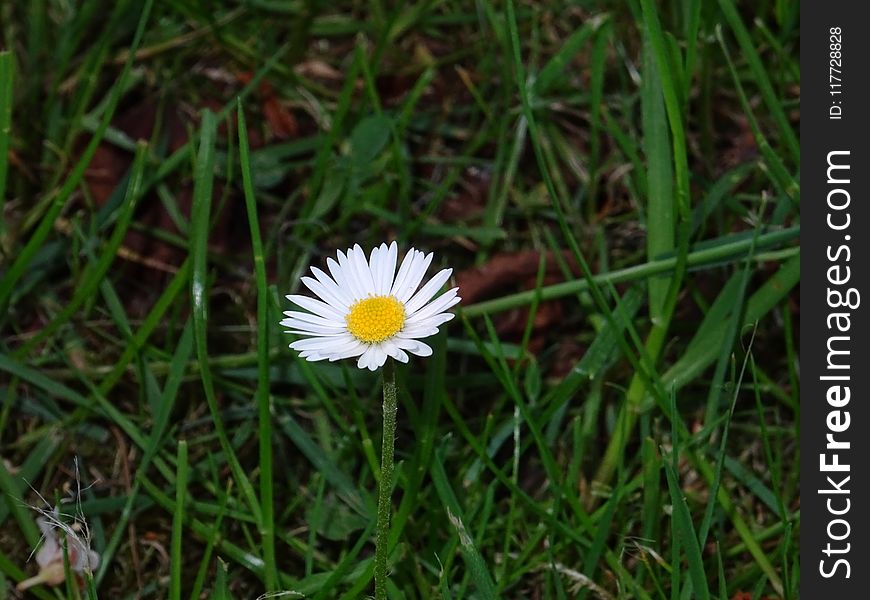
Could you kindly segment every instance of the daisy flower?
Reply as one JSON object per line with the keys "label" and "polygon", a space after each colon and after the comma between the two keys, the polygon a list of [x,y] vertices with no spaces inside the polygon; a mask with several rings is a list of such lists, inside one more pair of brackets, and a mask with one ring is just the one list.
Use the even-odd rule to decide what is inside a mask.
{"label": "daisy flower", "polygon": [[358,357],[358,367],[373,370],[383,366],[388,356],[403,363],[409,360],[408,353],[424,357],[432,354],[431,347],[419,340],[437,334],[439,326],[452,319],[454,315],[446,311],[461,300],[456,287],[439,296],[434,297],[451,275],[452,269],[442,270],[420,287],[433,256],[411,248],[397,270],[397,244],[382,244],[372,250],[368,259],[359,245],[337,254],[337,260],[327,258],[328,274],[316,267],[310,267],[314,277],[302,277],[301,281],[317,298],[300,295],[285,296],[305,311],[286,311],[280,325],[289,328],[288,332],[307,337],[292,342],[289,347],[300,352],[300,357],[313,361]]}

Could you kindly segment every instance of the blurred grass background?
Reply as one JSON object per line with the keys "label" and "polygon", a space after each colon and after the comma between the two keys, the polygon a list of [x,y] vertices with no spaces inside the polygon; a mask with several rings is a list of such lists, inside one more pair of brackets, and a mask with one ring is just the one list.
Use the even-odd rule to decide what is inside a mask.
{"label": "blurred grass background", "polygon": [[386,240],[436,252],[436,263],[453,267],[463,300],[458,317],[434,339],[435,356],[401,367],[391,598],[490,598],[789,599],[798,597],[799,470],[798,285],[799,270],[798,3],[678,0],[614,2],[418,2],[35,0],[0,4],[0,598],[18,597],[13,585],[35,571],[37,493],[86,519],[102,561],[91,586],[31,589],[34,597],[167,598],[254,598],[267,591],[308,598],[361,598],[371,593],[380,414],[379,377],[346,363],[309,364],[296,358],[276,323],[306,268],[357,242],[367,248]]}

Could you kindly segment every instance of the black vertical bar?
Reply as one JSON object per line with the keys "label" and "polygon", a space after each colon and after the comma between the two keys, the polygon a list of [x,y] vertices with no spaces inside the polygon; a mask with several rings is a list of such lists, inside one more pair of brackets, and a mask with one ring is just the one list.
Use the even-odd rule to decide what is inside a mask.
{"label": "black vertical bar", "polygon": [[870,188],[870,173],[867,113],[870,108],[866,70],[870,55],[870,36],[864,16],[866,3],[834,0],[823,2],[801,1],[801,293],[800,355],[801,369],[801,598],[857,599],[870,597],[867,587],[870,577],[868,522],[868,456],[870,452],[870,385],[870,346],[866,310],[861,304],[867,289]]}

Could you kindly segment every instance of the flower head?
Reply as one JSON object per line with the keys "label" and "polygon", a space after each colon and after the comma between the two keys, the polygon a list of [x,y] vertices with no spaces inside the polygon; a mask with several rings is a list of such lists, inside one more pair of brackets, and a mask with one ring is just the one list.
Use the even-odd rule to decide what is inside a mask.
{"label": "flower head", "polygon": [[[64,547],[65,542],[71,572],[78,578],[81,586],[83,573],[87,571],[94,572],[100,565],[100,554],[90,549],[89,536],[86,522],[77,519],[71,524],[65,523],[61,518],[58,506],[51,511],[38,509],[41,515],[36,522],[42,534],[42,543],[35,557],[40,570],[37,575],[19,583],[17,589],[22,591],[39,584],[57,586],[65,582]],[[64,531],[64,539],[59,538],[58,530]]]}
{"label": "flower head", "polygon": [[316,267],[310,267],[314,277],[302,277],[303,284],[319,298],[288,294],[288,299],[307,312],[287,311],[281,325],[289,328],[288,332],[307,337],[293,342],[290,347],[299,351],[302,358],[312,361],[358,357],[358,368],[378,369],[389,356],[401,362],[408,362],[408,353],[420,356],[431,356],[432,348],[419,340],[437,334],[439,326],[453,318],[453,314],[446,311],[461,300],[456,287],[433,299],[452,273],[452,269],[442,270],[420,287],[433,256],[410,248],[396,272],[398,254],[397,244],[382,244],[372,250],[368,259],[360,246],[356,245],[345,253],[338,250],[337,260],[330,258],[326,262],[331,276]]}

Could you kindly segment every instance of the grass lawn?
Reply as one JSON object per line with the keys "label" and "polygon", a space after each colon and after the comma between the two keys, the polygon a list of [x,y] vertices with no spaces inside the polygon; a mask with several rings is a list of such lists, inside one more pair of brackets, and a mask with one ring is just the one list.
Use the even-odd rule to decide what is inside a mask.
{"label": "grass lawn", "polygon": [[[294,338],[279,325],[291,294],[311,294],[299,279],[356,243],[367,251],[385,242],[435,253],[426,278],[449,266],[462,301],[439,333],[425,340],[434,353],[396,366],[398,405],[390,529],[386,539],[389,599],[489,599],[794,600],[799,596],[799,194],[799,5],[793,2],[680,1],[418,2],[36,0],[0,4],[0,598],[158,599],[365,598],[374,594],[376,520],[381,463],[383,372],[357,368],[356,360],[309,362],[287,346]],[[15,587],[37,574],[53,548],[52,582]],[[82,569],[89,548],[100,557]]]}

